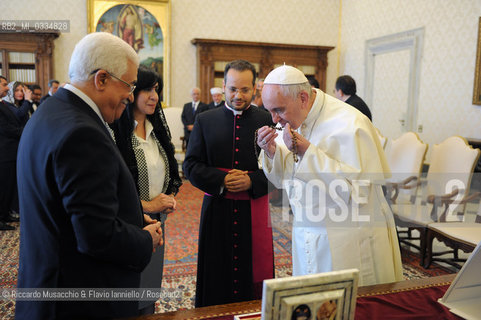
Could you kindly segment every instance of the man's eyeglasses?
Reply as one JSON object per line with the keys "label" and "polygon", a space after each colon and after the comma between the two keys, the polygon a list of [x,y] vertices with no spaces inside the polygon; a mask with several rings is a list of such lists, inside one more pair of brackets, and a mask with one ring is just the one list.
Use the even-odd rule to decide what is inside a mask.
{"label": "man's eyeglasses", "polygon": [[227,87],[228,90],[235,94],[240,93],[244,95],[245,95],[252,91],[252,88],[240,88],[240,89],[233,87]]}
{"label": "man's eyeglasses", "polygon": [[[105,72],[115,79],[122,82],[128,86],[130,88],[129,95],[133,93],[136,88],[136,85],[133,85],[117,77],[109,72],[110,71],[105,70]],[[97,69],[93,71],[92,70],[91,75],[92,75],[102,69]]]}

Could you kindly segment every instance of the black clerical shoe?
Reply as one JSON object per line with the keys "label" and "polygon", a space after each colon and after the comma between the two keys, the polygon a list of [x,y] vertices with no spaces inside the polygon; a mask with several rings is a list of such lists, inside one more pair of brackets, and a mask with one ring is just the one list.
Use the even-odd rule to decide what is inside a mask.
{"label": "black clerical shoe", "polygon": [[0,222],[0,230],[15,230],[15,227],[7,224],[1,221]]}

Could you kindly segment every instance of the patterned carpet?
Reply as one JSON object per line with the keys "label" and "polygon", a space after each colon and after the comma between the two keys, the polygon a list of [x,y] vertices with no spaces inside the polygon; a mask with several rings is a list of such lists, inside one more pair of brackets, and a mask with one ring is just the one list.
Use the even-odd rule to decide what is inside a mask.
{"label": "patterned carpet", "polygon": [[[185,182],[176,198],[177,202],[177,211],[170,215],[166,223],[166,247],[162,297],[162,304],[159,300],[156,305],[156,312],[163,312],[193,308],[194,304],[195,281],[197,254],[197,245],[198,227],[203,193],[188,182]],[[285,218],[289,216],[288,211],[279,207],[271,206],[276,272],[276,278],[291,276],[291,256],[290,225]],[[12,288],[16,286],[18,262],[18,251],[19,235],[17,222],[17,231],[0,231],[0,288]],[[433,264],[428,271],[419,266],[419,260],[416,254],[403,250],[403,259],[404,275],[406,279],[413,279],[446,274],[453,272]],[[0,319],[13,319],[15,303],[11,301],[0,299]]]}

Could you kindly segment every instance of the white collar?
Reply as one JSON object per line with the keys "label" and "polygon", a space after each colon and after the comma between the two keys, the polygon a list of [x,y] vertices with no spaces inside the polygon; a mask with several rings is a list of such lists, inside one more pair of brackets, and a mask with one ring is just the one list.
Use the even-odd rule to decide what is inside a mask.
{"label": "white collar", "polygon": [[[242,115],[244,110],[236,110],[227,105],[227,103],[224,104],[226,108],[233,112],[234,115]],[[246,111],[250,106],[250,105],[245,109]]]}
{"label": "white collar", "polygon": [[[151,134],[153,130],[153,126],[150,121],[146,118],[144,123],[146,134],[146,141]],[[135,130],[138,124],[138,121],[136,120],[134,120],[134,130]]]}

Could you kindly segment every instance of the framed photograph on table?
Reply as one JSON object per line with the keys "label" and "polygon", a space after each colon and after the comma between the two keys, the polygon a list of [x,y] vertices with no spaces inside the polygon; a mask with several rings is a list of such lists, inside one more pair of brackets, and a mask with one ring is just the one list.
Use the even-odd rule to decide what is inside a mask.
{"label": "framed photograph on table", "polygon": [[171,5],[170,0],[145,0],[141,1],[135,0],[122,1],[102,0],[88,0],[88,32],[109,32],[121,38],[132,46],[139,56],[141,64],[153,69],[163,77],[164,87],[162,100],[166,105],[170,105],[170,47],[171,13]]}
{"label": "framed photograph on table", "polygon": [[299,319],[317,319],[322,320],[345,319],[354,319],[354,315],[357,292],[358,280],[358,269],[345,270],[301,276],[267,280],[264,281],[262,304],[262,320]]}

